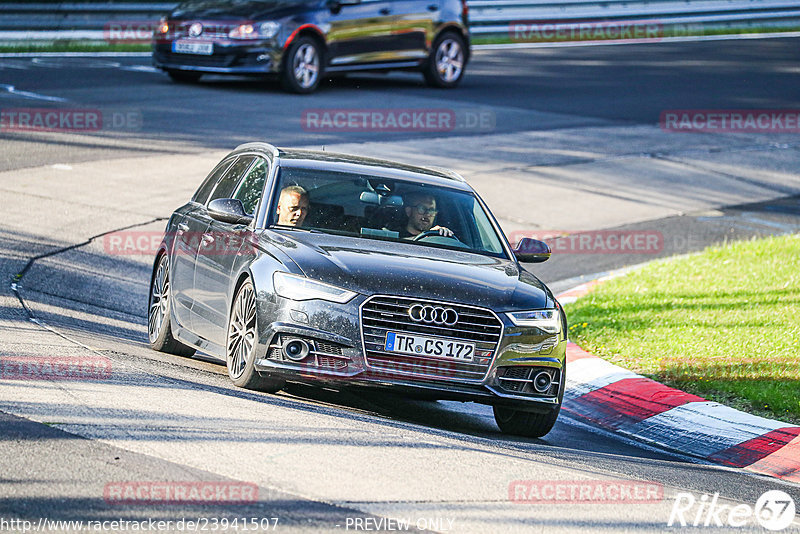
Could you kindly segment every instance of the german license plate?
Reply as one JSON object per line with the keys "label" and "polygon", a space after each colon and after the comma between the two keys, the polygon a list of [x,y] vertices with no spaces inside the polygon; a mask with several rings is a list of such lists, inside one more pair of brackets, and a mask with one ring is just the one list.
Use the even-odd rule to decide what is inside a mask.
{"label": "german license plate", "polygon": [[209,55],[213,54],[213,43],[205,42],[195,42],[184,40],[178,40],[173,42],[172,47],[172,51],[176,53],[180,53],[204,55]]}
{"label": "german license plate", "polygon": [[444,358],[468,362],[473,360],[475,344],[442,338],[413,335],[403,333],[387,332],[385,346],[386,351],[420,356]]}

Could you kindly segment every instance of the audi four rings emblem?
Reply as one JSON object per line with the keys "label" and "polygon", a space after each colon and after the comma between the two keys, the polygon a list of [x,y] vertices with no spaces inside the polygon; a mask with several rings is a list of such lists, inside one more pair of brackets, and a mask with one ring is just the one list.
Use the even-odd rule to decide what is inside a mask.
{"label": "audi four rings emblem", "polygon": [[449,326],[454,326],[458,320],[458,314],[454,309],[430,305],[415,304],[410,307],[408,313],[411,319],[417,322],[423,322],[429,324],[433,324]]}

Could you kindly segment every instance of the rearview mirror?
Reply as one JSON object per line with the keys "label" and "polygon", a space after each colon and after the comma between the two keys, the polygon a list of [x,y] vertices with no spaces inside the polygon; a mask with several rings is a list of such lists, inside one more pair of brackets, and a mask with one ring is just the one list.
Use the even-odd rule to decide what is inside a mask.
{"label": "rearview mirror", "polygon": [[234,224],[250,224],[253,218],[245,213],[243,205],[241,201],[237,199],[227,198],[219,198],[211,201],[208,206],[208,210],[209,216],[216,220],[227,223]]}
{"label": "rearview mirror", "polygon": [[522,238],[513,251],[518,261],[525,263],[540,263],[548,260],[551,255],[551,249],[545,242],[530,238]]}

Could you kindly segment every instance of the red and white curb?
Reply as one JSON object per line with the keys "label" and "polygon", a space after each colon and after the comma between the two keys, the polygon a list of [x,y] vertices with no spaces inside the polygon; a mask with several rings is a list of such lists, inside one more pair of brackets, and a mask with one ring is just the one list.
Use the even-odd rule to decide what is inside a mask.
{"label": "red and white curb", "polygon": [[[720,464],[740,468],[794,482],[800,483],[800,427],[746,413],[664,385],[620,367],[587,352],[572,342],[567,344],[567,385],[563,408],[565,412],[611,431]],[[573,301],[586,294],[604,279],[598,279],[560,294],[557,298],[562,304]]]}

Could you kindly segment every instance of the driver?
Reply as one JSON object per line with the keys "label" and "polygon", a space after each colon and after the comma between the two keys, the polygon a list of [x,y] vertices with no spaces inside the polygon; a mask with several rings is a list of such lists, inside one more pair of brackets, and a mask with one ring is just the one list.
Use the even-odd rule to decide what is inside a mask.
{"label": "driver", "polygon": [[447,237],[454,237],[454,233],[450,229],[440,226],[434,224],[438,212],[435,196],[425,193],[411,193],[404,198],[405,212],[408,218],[406,226],[400,230],[400,238],[408,239],[413,238],[424,232],[433,231],[438,231],[439,235]]}
{"label": "driver", "polygon": [[278,220],[276,224],[288,226],[302,226],[303,223],[309,211],[309,203],[307,190],[300,186],[295,185],[284,187],[281,191],[277,207]]}

